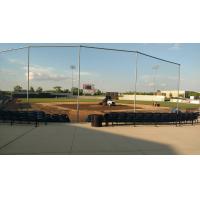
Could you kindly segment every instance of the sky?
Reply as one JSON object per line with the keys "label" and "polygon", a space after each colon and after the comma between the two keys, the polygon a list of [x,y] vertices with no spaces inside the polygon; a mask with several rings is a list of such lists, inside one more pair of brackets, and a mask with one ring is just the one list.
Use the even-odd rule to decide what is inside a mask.
{"label": "sky", "polygon": [[[95,88],[105,91],[111,91],[126,92],[135,90],[135,83],[137,83],[137,91],[152,92],[156,90],[176,90],[178,87],[178,66],[140,55],[136,61],[136,54],[130,53],[117,52],[89,49],[81,48],[81,70],[80,74],[81,86],[87,83],[95,85]],[[31,48],[30,53],[30,86],[36,88],[40,86],[45,90],[49,90],[56,86],[60,86],[64,89],[70,89],[72,86],[72,79],[74,87],[78,86],[78,48],[49,48]],[[181,64],[181,82],[180,89],[196,91],[200,91],[200,44],[171,44],[167,43],[163,44],[138,43],[136,44],[132,43],[128,44],[118,43],[107,44],[100,43],[96,44],[86,44],[84,45],[92,46],[123,49],[139,51],[145,53],[171,61],[176,62]],[[26,89],[27,87],[27,49],[4,53],[0,53],[0,90],[12,90],[14,86],[19,85]],[[28,46],[29,44],[5,44],[0,44],[0,51],[7,49]],[[72,75],[71,64],[76,67]],[[136,64],[137,62],[137,81],[136,78]]]}

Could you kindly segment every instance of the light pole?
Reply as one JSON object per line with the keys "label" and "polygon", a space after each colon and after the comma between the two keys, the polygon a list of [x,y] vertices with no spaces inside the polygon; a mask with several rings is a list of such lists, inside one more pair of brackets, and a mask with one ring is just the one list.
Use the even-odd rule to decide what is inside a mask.
{"label": "light pole", "polygon": [[71,65],[70,68],[72,71],[72,86],[71,91],[73,96],[73,86],[74,88],[73,84],[74,80],[73,79],[73,71],[76,67],[73,65]]}

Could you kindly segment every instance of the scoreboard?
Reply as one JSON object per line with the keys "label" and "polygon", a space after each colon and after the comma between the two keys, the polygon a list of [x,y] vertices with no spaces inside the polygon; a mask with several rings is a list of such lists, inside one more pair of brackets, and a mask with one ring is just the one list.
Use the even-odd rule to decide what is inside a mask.
{"label": "scoreboard", "polygon": [[83,94],[85,94],[94,95],[96,91],[94,85],[95,84],[83,84]]}

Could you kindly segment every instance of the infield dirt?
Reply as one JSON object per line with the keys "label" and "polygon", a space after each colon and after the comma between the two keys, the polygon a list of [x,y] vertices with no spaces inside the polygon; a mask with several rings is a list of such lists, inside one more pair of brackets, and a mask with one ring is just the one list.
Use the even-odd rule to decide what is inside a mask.
{"label": "infield dirt", "polygon": [[[84,122],[89,114],[104,114],[108,112],[124,112],[122,111],[129,112],[133,112],[134,110],[134,105],[128,104],[118,104],[115,106],[110,106],[112,107],[99,105],[98,103],[83,103],[83,102],[79,104],[79,118],[80,122]],[[47,113],[56,114],[60,113],[61,114],[68,114],[69,117],[72,122],[76,122],[77,118],[77,104],[73,103],[32,103],[30,108],[37,110],[41,110]],[[169,108],[164,107],[156,108],[154,106],[148,105],[136,105],[136,108],[137,112],[154,112],[158,111],[169,112]]]}

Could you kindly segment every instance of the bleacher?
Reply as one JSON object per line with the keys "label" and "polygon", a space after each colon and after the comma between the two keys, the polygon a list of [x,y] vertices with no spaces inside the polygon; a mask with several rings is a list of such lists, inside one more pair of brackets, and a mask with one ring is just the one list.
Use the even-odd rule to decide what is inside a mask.
{"label": "bleacher", "polygon": [[0,113],[0,122],[3,123],[9,123],[12,125],[18,123],[22,124],[23,123],[31,124],[32,123],[37,127],[39,123],[44,123],[46,126],[48,122],[70,122],[68,115],[62,114],[46,114],[45,112],[41,111],[5,111],[1,110]]}
{"label": "bleacher", "polygon": [[7,104],[11,99],[9,96],[6,96],[0,95],[0,106]]}
{"label": "bleacher", "polygon": [[[103,115],[99,115],[99,118],[100,116],[102,122],[104,122],[106,126],[109,126],[110,124],[115,125],[127,125],[146,124],[152,124],[156,125],[161,124],[173,124],[178,125],[191,123],[193,125],[194,123],[198,123],[199,113],[200,112],[189,112],[169,113],[144,113],[118,112],[110,112]],[[91,122],[95,119],[94,118],[95,115],[89,115],[86,120],[86,122]]]}

